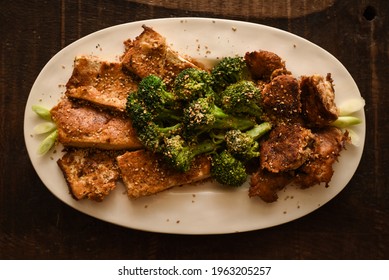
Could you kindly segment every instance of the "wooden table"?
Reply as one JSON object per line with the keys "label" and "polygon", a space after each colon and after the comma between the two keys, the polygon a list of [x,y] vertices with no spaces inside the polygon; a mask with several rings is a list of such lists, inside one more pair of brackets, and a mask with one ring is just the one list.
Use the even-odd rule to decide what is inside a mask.
{"label": "wooden table", "polygon": [[[389,133],[388,116],[389,100],[387,83],[389,79],[389,7],[385,0],[374,0],[338,1],[334,0],[262,1],[215,0],[185,1],[114,1],[28,1],[15,0],[0,2],[1,53],[0,60],[1,109],[0,156],[0,258],[5,259],[385,259],[389,258],[389,182],[388,178],[389,162],[388,139]],[[264,24],[295,33],[317,44],[330,52],[342,62],[354,78],[366,103],[366,116],[367,134],[363,156],[355,175],[345,189],[334,199],[316,211],[302,218],[286,224],[262,230],[236,234],[201,236],[151,233],[119,227],[90,217],[72,209],[54,197],[41,182],[30,162],[23,137],[23,122],[25,106],[31,88],[40,71],[50,58],[67,45],[86,35],[103,28],[123,23],[147,19],[181,16],[226,18]]]}

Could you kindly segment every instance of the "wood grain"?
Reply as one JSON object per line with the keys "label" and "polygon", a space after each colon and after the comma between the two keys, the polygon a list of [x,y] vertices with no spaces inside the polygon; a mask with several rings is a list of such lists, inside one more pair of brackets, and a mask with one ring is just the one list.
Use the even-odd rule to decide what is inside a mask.
{"label": "wood grain", "polygon": [[215,14],[224,16],[238,16],[268,18],[292,18],[306,16],[313,13],[320,12],[330,7],[334,4],[335,0],[302,0],[292,1],[288,0],[280,1],[266,1],[234,0],[227,2],[223,0],[205,0],[193,1],[189,0],[181,1],[157,0],[156,1],[146,0],[138,0],[134,2],[145,4],[156,7],[161,7],[175,10],[179,10],[195,12],[207,12],[211,11]]}
{"label": "wood grain", "polygon": [[[13,0],[0,2],[0,32],[1,36],[0,67],[0,259],[389,259],[389,182],[387,172],[389,165],[388,139],[389,135],[387,83],[389,79],[389,7],[385,0],[325,1],[220,1],[215,0],[203,1],[117,1],[101,0],[94,3],[82,0],[40,1]],[[316,211],[298,220],[272,228],[245,233],[214,236],[171,235],[146,232],[123,228],[100,221],[80,213],[63,204],[49,192],[36,175],[27,154],[23,137],[23,122],[25,106],[31,88],[41,69],[59,50],[78,39],[100,29],[122,23],[146,19],[178,16],[213,17],[241,20],[268,25],[295,33],[317,44],[330,52],[343,63],[353,77],[366,101],[366,120],[367,132],[364,153],[357,171],[346,188],[334,199]]]}

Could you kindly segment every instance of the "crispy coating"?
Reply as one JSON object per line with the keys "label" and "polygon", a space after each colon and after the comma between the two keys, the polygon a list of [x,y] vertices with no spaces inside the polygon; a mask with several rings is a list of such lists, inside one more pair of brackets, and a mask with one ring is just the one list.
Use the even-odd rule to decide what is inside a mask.
{"label": "crispy coating", "polygon": [[344,149],[345,144],[348,140],[348,132],[344,133],[339,129],[335,127],[327,127],[315,133],[314,132],[315,141],[312,152],[309,158],[299,169],[295,179],[295,182],[303,188],[307,188],[320,183],[325,183],[327,188],[334,172],[333,164],[339,156],[342,149]]}
{"label": "crispy coating", "polygon": [[249,196],[252,197],[257,196],[261,198],[265,202],[269,203],[277,201],[278,197],[278,192],[291,182],[293,178],[290,174],[286,172],[278,173],[273,173],[263,169],[259,169],[251,176],[249,192]]}
{"label": "crispy coating", "polygon": [[266,169],[271,172],[276,173],[287,171],[294,170],[301,166],[308,158],[310,154],[313,139],[313,135],[309,129],[304,128],[298,124],[280,124],[270,132],[268,139],[261,144],[261,151],[260,160],[261,168]]}
{"label": "crispy coating", "polygon": [[338,118],[338,110],[335,103],[335,95],[334,88],[330,74],[327,74],[326,78],[319,75],[305,76],[301,77],[300,87],[301,91],[302,112],[307,127],[316,127],[318,128],[327,126]]}
{"label": "crispy coating", "polygon": [[262,105],[264,109],[266,117],[271,121],[276,123],[285,121],[289,122],[298,120],[301,116],[300,113],[301,113],[300,90],[298,80],[294,76],[290,75],[280,75],[275,77],[272,81],[265,86],[261,93],[262,95]]}
{"label": "crispy coating", "polygon": [[275,53],[263,50],[258,50],[260,51],[247,52],[244,57],[247,65],[254,79],[270,81],[272,75],[275,70],[283,69],[282,71],[286,70],[284,61]]}
{"label": "crispy coating", "polygon": [[[349,139],[347,131],[344,133],[339,129],[335,127],[326,127],[312,134],[313,136],[313,141],[311,145],[310,152],[306,154],[307,158],[300,157],[301,161],[293,161],[292,153],[286,151],[283,160],[291,160],[289,165],[294,169],[286,169],[274,173],[280,169],[270,171],[263,166],[259,167],[257,171],[251,177],[249,192],[249,197],[257,196],[266,202],[275,202],[278,198],[277,193],[289,184],[292,183],[302,188],[307,188],[324,182],[327,188],[334,172],[333,165],[337,160],[346,143]],[[277,158],[282,158],[280,153],[270,162],[275,163]],[[285,150],[290,147],[284,146]]]}

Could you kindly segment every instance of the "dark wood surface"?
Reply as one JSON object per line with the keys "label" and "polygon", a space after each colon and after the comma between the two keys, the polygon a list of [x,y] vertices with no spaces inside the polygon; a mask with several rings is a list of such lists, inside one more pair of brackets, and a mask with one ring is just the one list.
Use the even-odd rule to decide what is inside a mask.
{"label": "dark wood surface", "polygon": [[[389,74],[389,6],[385,0],[325,1],[302,0],[296,1],[229,1],[225,0],[177,1],[39,1],[0,1],[1,54],[0,59],[0,130],[0,259],[385,259],[389,258],[389,182],[388,178],[389,162],[388,142]],[[346,188],[334,199],[316,211],[298,220],[268,229],[236,234],[199,236],[151,233],[119,227],[90,217],[74,210],[55,198],[45,187],[33,169],[26,151],[23,134],[23,122],[25,105],[31,88],[40,71],[50,58],[65,46],[86,35],[103,28],[123,23],[146,19],[181,16],[226,18],[264,24],[292,32],[317,44],[330,52],[342,62],[354,78],[366,103],[366,118],[367,132],[364,153],[356,173]]]}

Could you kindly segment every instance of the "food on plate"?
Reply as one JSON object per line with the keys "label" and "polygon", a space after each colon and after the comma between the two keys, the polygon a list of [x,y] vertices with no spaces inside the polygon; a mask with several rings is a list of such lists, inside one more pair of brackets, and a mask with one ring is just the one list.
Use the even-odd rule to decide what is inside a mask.
{"label": "food on plate", "polygon": [[66,146],[88,148],[115,149],[113,150],[126,149],[138,149],[143,147],[136,135],[136,131],[133,129],[131,121],[125,116],[98,109],[92,106],[68,99],[65,97],[51,110],[52,119],[56,123],[58,131],[58,138],[59,142]]}
{"label": "food on plate", "polygon": [[285,63],[278,55],[272,52],[264,50],[257,51],[247,52],[244,57],[247,65],[254,79],[266,82],[269,82],[273,76],[282,73],[289,73],[286,68]]}
{"label": "food on plate", "polygon": [[265,114],[265,118],[271,121],[276,123],[289,122],[299,122],[299,118],[301,118],[301,90],[299,85],[299,81],[294,76],[290,75],[283,75],[285,74],[274,77],[269,83],[267,83],[264,87],[262,91],[262,106]]}
{"label": "food on plate", "polygon": [[97,201],[102,201],[112,190],[116,188],[116,183],[119,179],[120,175],[116,163],[115,156],[119,153],[116,151],[108,151],[97,149],[69,149],[62,158],[57,161],[58,165],[63,173],[69,188],[69,191],[73,198],[80,200],[85,198]]}
{"label": "food on plate", "polygon": [[339,115],[339,111],[335,103],[335,93],[332,79],[329,73],[325,78],[319,75],[305,76],[301,77],[300,86],[301,90],[302,110],[304,119],[307,126],[312,127],[324,127],[329,125],[337,119]]}
{"label": "food on plate", "polygon": [[260,165],[262,169],[265,169],[271,172],[276,173],[287,171],[294,170],[301,166],[308,158],[311,153],[311,146],[313,141],[313,133],[308,129],[303,127],[299,124],[286,124],[282,123],[277,125],[270,133],[267,139],[261,143],[260,154]]}
{"label": "food on plate", "polygon": [[242,161],[239,160],[235,157],[227,150],[223,150],[222,152],[215,154],[212,158],[212,164],[211,173],[213,178],[218,182],[222,184],[230,186],[235,187],[241,186],[247,179],[247,172],[245,166]]}
{"label": "food on plate", "polygon": [[[339,156],[341,151],[350,140],[347,131],[343,131],[332,125],[337,120],[339,111],[334,101],[335,94],[330,73],[325,78],[319,75],[303,76],[300,81],[290,82],[295,79],[284,75],[273,78],[263,91],[265,101],[271,118],[276,124],[273,130],[269,133],[268,138],[261,143],[260,158],[260,166],[251,178],[249,193],[250,197],[257,196],[268,202],[275,202],[278,198],[277,192],[292,183],[303,188],[311,187],[317,184],[324,183],[328,187],[333,174],[333,164]],[[274,112],[283,111],[288,114],[280,113],[280,119],[276,119],[277,114],[271,111],[271,106],[275,108]],[[279,98],[284,88],[288,90],[284,94],[292,98]],[[283,107],[278,107],[278,103]]]}
{"label": "food on plate", "polygon": [[140,77],[143,78],[151,74],[158,76],[164,79],[167,83],[171,82],[178,73],[187,68],[197,67],[198,66],[169,47],[166,41],[167,39],[151,28],[143,25],[143,32],[133,40],[130,39],[124,42],[126,49],[121,58],[121,62],[126,69]]}
{"label": "food on plate", "polygon": [[315,141],[309,159],[300,167],[296,177],[295,182],[303,188],[307,188],[320,183],[325,183],[327,188],[334,172],[332,165],[337,159],[343,149],[344,149],[345,145],[349,140],[347,130],[345,133],[335,127],[327,127],[318,130],[314,134]]}
{"label": "food on plate", "polygon": [[[325,128],[320,129],[312,134],[312,142],[308,152],[303,159],[301,156],[298,162],[291,157],[283,159],[284,161],[277,162],[288,166],[292,163],[296,165],[293,168],[288,170],[283,168],[279,170],[274,169],[270,170],[267,168],[259,168],[251,177],[249,192],[249,196],[253,197],[256,196],[269,203],[277,201],[278,197],[277,193],[291,183],[292,183],[304,189],[324,182],[327,188],[334,172],[333,168],[333,164],[337,159],[342,149],[344,149],[346,142],[349,141],[348,134],[343,132],[338,128],[330,126]],[[281,146],[291,144],[289,140],[284,138],[278,144]],[[273,136],[277,138],[275,134],[269,136],[271,142],[277,141],[271,137]],[[267,156],[267,152],[261,154],[261,160]],[[290,151],[286,150],[285,154],[290,156]]]}
{"label": "food on plate", "polygon": [[271,130],[272,126],[269,122],[263,122],[262,124],[258,124],[249,130],[243,132],[237,129],[233,130],[229,130],[225,135],[226,149],[235,157],[240,160],[247,161],[260,156],[260,146],[257,140]]}
{"label": "food on plate", "polygon": [[[336,127],[339,111],[334,101],[335,93],[330,73],[325,77],[316,74],[296,77],[286,68],[286,63],[277,54],[263,50],[252,51],[240,56],[221,58],[212,69],[206,69],[192,58],[181,55],[168,46],[166,39],[150,27],[143,26],[143,32],[133,40],[129,39],[124,42],[124,51],[118,62],[108,62],[92,56],[80,55],[75,58],[72,74],[67,83],[65,95],[49,112],[59,141],[65,148],[63,157],[57,162],[64,175],[71,194],[76,200],[85,199],[101,201],[115,188],[119,180],[126,186],[128,198],[137,198],[152,195],[171,188],[211,178],[223,185],[239,187],[251,176],[248,196],[261,198],[264,202],[275,202],[278,197],[277,193],[291,183],[306,188],[322,183],[328,186],[333,174],[332,166],[349,140],[347,131]],[[342,115],[342,128],[358,122]]]}
{"label": "food on plate", "polygon": [[212,86],[216,92],[220,92],[224,90],[228,86],[243,80],[249,80],[251,76],[248,65],[247,61],[242,57],[239,56],[235,57],[225,57],[214,66],[211,71],[211,74],[213,78],[213,84]]}
{"label": "food on plate", "polygon": [[212,86],[213,85],[212,76],[207,72],[201,69],[193,68],[187,68],[180,72],[176,77],[173,82],[172,89],[176,98],[180,101],[189,102],[201,97],[204,97],[209,95],[213,95],[213,91]]}
{"label": "food on plate", "polygon": [[121,63],[103,61],[93,56],[77,56],[74,61],[73,72],[66,85],[66,95],[71,98],[85,100],[103,107],[124,112],[126,106],[127,92],[136,90],[139,82],[137,78],[133,75],[124,71]]}
{"label": "food on plate", "polygon": [[210,177],[210,160],[207,156],[197,157],[190,170],[186,172],[181,172],[172,168],[162,159],[160,157],[149,151],[143,150],[136,150],[138,151],[127,152],[117,157],[117,162],[123,182],[127,190],[128,197],[133,198],[137,198],[152,195],[173,187],[191,183],[203,180]]}

